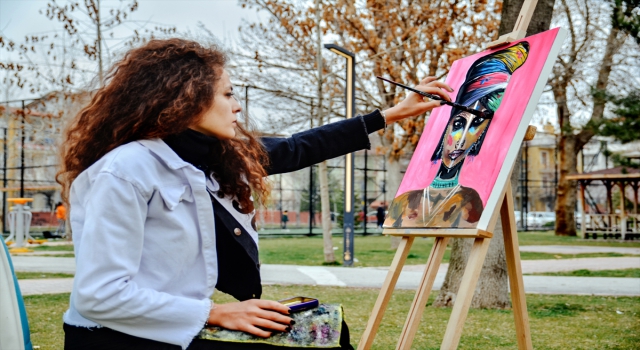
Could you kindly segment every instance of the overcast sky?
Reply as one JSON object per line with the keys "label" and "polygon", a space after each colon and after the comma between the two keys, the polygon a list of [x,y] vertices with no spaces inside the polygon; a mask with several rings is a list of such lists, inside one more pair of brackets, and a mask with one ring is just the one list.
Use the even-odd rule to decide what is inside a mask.
{"label": "overcast sky", "polygon": [[[241,8],[236,0],[139,0],[139,9],[133,13],[133,18],[137,20],[147,20],[176,26],[179,32],[195,28],[197,23],[201,22],[216,35],[222,38],[232,35],[236,32],[242,18],[252,21],[258,18],[255,10]],[[38,11],[46,9],[47,0],[0,0],[0,29],[4,36],[15,39],[21,38],[30,33],[35,33],[61,29],[60,23],[48,19]],[[120,1],[116,0],[101,0],[101,7],[115,7]],[[59,4],[64,4],[66,0],[58,0]]]}
{"label": "overcast sky", "polygon": [[[139,8],[129,17],[137,23],[119,27],[118,32],[128,37],[131,33],[131,29],[136,28],[142,22],[149,22],[147,28],[153,28],[155,22],[168,26],[175,26],[178,33],[197,32],[198,23],[202,23],[210,31],[223,43],[229,43],[236,39],[238,28],[243,19],[252,22],[260,21],[260,17],[255,9],[243,9],[235,0],[139,0]],[[0,35],[21,44],[26,35],[58,32],[62,32],[62,24],[56,20],[50,20],[44,15],[48,0],[0,0]],[[101,0],[101,9],[105,10],[110,8],[117,7],[121,2],[117,0]],[[0,61],[13,59],[4,50],[0,50]],[[11,99],[29,97],[30,93],[12,93]],[[58,4],[65,4],[67,0],[58,0]],[[6,95],[2,93],[0,99],[4,99]]]}

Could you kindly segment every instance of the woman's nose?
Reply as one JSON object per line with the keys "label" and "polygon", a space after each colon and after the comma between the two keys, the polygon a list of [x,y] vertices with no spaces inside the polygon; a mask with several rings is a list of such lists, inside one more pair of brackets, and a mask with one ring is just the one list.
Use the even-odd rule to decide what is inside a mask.
{"label": "woman's nose", "polygon": [[242,112],[242,107],[239,101],[235,98],[233,100],[232,110],[234,114]]}

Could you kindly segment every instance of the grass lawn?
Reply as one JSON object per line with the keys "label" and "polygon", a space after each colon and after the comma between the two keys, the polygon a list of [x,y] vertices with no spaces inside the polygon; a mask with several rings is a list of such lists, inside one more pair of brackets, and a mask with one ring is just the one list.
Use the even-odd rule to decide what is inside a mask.
{"label": "grass lawn", "polygon": [[[260,258],[262,263],[270,264],[322,265],[324,261],[323,250],[323,242],[321,237],[295,237],[293,238],[272,238],[260,240]],[[354,266],[389,266],[395,254],[395,250],[390,249],[390,237],[378,236],[356,236],[354,244],[357,261]],[[521,252],[521,259],[526,260],[553,259],[561,259],[591,257],[612,257],[629,256],[619,253],[559,254],[552,254],[533,252]],[[427,261],[433,242],[433,238],[416,238],[409,255],[406,264],[423,264]],[[339,248],[335,251],[337,260],[341,262],[342,242],[342,237],[333,237],[333,246]],[[450,247],[448,247],[442,262],[448,262],[450,254]],[[534,233],[523,233],[528,236]],[[543,234],[543,238],[549,235]]]}
{"label": "grass lawn", "polygon": [[29,248],[34,250],[35,251],[66,251],[73,252],[74,248],[73,244],[68,244],[64,245],[41,245],[29,247]]}
{"label": "grass lawn", "polygon": [[584,258],[607,257],[622,257],[635,256],[640,258],[640,256],[636,255],[625,254],[617,253],[595,253],[573,254],[555,254],[551,253],[531,252],[520,252],[521,258],[523,260],[535,260],[558,259],[563,259]]}
{"label": "grass lawn", "polygon": [[612,240],[596,239],[598,240],[590,239],[585,239],[578,237],[556,236],[554,231],[529,231],[527,232],[518,232],[519,242],[520,245],[570,245],[593,246],[627,247],[640,247],[640,240],[628,241]]}
{"label": "grass lawn", "polygon": [[[637,349],[640,342],[640,298],[624,297],[567,296],[530,295],[527,298],[534,349]],[[278,299],[298,295],[314,296],[327,303],[343,303],[346,320],[350,326],[352,344],[357,344],[363,331],[378,293],[378,289],[364,289],[329,287],[271,285],[264,287],[264,299]],[[471,310],[465,324],[459,349],[513,349],[517,348],[512,310]],[[61,349],[63,345],[62,316],[68,305],[68,294],[25,296],[33,343],[43,349]],[[413,291],[399,290],[394,293],[372,349],[394,349],[413,297]],[[435,308],[428,306],[425,310],[422,323],[414,342],[413,349],[438,349],[451,310]],[[233,299],[227,295],[216,293],[215,302],[227,302]]]}
{"label": "grass lawn", "polygon": [[629,269],[607,270],[595,270],[597,271],[583,269],[579,270],[563,272],[555,272],[537,273],[533,275],[560,276],[566,276],[589,277],[619,277],[640,278],[640,268],[631,268]]}
{"label": "grass lawn", "polygon": [[[280,238],[263,237],[260,241],[260,256],[262,263],[275,264],[322,265],[324,261],[322,236],[308,237],[307,236]],[[381,235],[356,236],[354,245],[356,250],[356,266],[388,266],[391,262],[396,251],[390,248],[390,237]],[[555,236],[551,230],[544,232],[522,232],[518,233],[520,245],[572,245],[634,247],[640,247],[640,241],[626,242],[617,242],[601,240],[585,240],[581,238],[571,237]],[[616,253],[597,253],[573,255],[569,254],[552,254],[532,252],[522,252],[520,257],[524,260],[581,258],[592,257],[618,257],[627,255]],[[416,238],[406,264],[425,264],[433,243],[433,238]],[[73,257],[73,245],[58,245],[56,246],[39,246],[32,248],[37,251],[68,251],[68,254],[54,255],[46,255],[54,257]],[[337,259],[341,264],[342,237],[337,236],[332,238]],[[450,253],[450,246],[444,256],[443,262],[448,262]]]}
{"label": "grass lawn", "polygon": [[[37,256],[44,257],[71,257],[71,258],[75,257],[73,244],[69,244],[65,245],[55,245],[51,246],[47,245],[37,245],[29,246],[28,248],[34,251],[39,252],[52,252],[52,254],[43,254]],[[30,255],[28,254],[15,254],[18,255]]]}
{"label": "grass lawn", "polygon": [[74,253],[70,253],[68,254],[46,254],[38,255],[36,256],[45,257],[55,257],[62,258],[60,257],[69,258],[74,258],[75,256],[75,254]]}
{"label": "grass lawn", "polygon": [[[270,264],[322,265],[324,261],[323,250],[323,241],[321,237],[298,237],[296,238],[276,238],[260,240],[260,258],[262,263]],[[365,237],[355,237],[354,245],[358,261],[354,266],[389,266],[395,254],[395,250],[390,249],[390,238],[385,236],[367,236]],[[433,239],[416,238],[406,264],[421,264],[426,262],[433,244]],[[336,259],[342,262],[341,255],[343,243],[341,237],[333,237],[333,246],[339,249],[334,251],[336,255]],[[445,254],[445,261],[449,259],[450,247]]]}
{"label": "grass lawn", "polygon": [[54,273],[32,272],[16,272],[16,275],[19,280],[26,279],[38,279],[61,278],[73,278],[74,276],[73,274],[59,273]]}

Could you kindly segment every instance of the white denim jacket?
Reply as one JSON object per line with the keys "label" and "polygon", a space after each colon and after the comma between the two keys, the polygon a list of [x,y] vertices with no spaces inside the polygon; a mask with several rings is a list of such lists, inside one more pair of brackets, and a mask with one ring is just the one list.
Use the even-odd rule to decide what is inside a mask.
{"label": "white denim jacket", "polygon": [[210,298],[214,291],[218,275],[213,207],[207,189],[204,173],[182,159],[160,139],[131,142],[114,149],[78,176],[72,184],[70,192],[70,217],[73,234],[77,267],[69,309],[64,315],[64,323],[84,327],[107,327],[131,335],[187,347],[206,322],[211,306]]}
{"label": "white denim jacket", "polygon": [[[218,184],[211,178],[205,179],[204,173],[182,159],[161,139],[132,142],[119,147],[104,156],[75,179],[70,190],[70,217],[74,240],[77,268],[69,309],[64,315],[65,324],[84,327],[107,327],[131,335],[186,347],[203,327],[210,311],[210,298],[217,283],[218,273],[213,206],[207,190],[218,191]],[[370,147],[368,134],[384,127],[385,122],[378,110],[362,117],[348,119],[297,134],[288,139],[270,138],[261,139],[266,149],[270,150],[271,165],[268,171],[272,174],[294,171],[326,159]],[[234,209],[229,198],[218,200],[257,243],[258,236],[251,226],[251,214],[241,214]]]}

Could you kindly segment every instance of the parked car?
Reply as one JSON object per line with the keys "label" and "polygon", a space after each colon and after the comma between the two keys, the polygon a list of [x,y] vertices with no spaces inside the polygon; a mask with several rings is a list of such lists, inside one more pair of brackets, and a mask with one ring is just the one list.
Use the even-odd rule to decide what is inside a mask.
{"label": "parked car", "polygon": [[[532,212],[528,212],[526,218],[526,223],[528,228],[535,228],[550,227],[554,225],[555,221],[555,212],[546,212],[534,211]],[[515,212],[516,218],[516,223],[518,227],[525,227],[521,222],[521,214],[520,210]]]}

